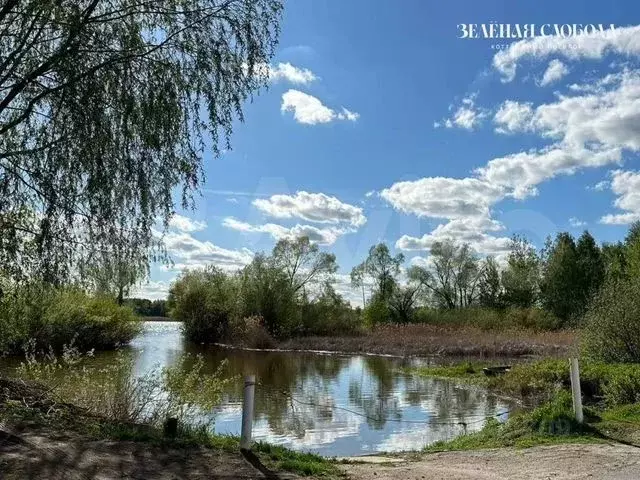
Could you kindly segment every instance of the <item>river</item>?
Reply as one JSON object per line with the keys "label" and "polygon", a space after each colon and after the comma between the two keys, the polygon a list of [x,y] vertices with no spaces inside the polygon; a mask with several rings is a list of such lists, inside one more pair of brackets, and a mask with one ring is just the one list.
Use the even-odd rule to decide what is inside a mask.
{"label": "river", "polygon": [[[234,380],[225,386],[222,403],[212,412],[205,412],[212,420],[215,433],[240,435],[243,375],[255,374],[257,378],[253,433],[254,439],[329,456],[353,456],[392,451],[415,450],[429,444],[481,429],[488,418],[506,419],[508,412],[517,407],[513,402],[493,395],[483,389],[443,379],[417,377],[404,372],[403,368],[429,363],[427,359],[319,353],[252,351],[197,345],[183,341],[180,322],[145,322],[143,331],[124,351],[133,357],[133,375],[140,376],[155,369],[173,365],[186,353],[203,355],[206,371],[215,371],[222,361],[227,360],[222,374]],[[97,353],[95,361],[103,365],[113,362],[114,352]]]}

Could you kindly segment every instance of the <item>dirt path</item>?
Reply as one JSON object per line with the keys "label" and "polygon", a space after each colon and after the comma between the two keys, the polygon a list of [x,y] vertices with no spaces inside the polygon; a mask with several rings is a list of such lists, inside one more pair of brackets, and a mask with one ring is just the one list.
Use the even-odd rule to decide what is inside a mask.
{"label": "dirt path", "polygon": [[[85,439],[66,436],[53,437],[49,435],[45,438],[35,435],[20,435],[19,439],[9,438],[0,439],[0,480],[89,480],[135,479],[146,480],[210,479],[214,480],[251,479],[261,479],[266,478],[248,464],[240,454],[233,454],[202,448],[168,448],[136,442],[120,441],[89,441]],[[287,474],[278,477],[291,479],[297,477]]]}
{"label": "dirt path", "polygon": [[567,480],[582,479],[605,480],[640,480],[640,448],[615,444],[613,445],[565,445],[538,447],[519,450],[508,449],[464,452],[451,452],[425,455],[424,460],[393,465],[376,465],[356,464],[345,466],[345,470],[352,480],[484,480],[518,479],[523,480]]}

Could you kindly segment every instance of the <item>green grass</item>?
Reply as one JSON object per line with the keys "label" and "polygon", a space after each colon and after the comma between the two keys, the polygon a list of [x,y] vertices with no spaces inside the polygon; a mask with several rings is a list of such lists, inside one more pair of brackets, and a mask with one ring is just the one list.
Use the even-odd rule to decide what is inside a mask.
{"label": "green grass", "polygon": [[589,424],[581,425],[575,421],[571,406],[571,397],[566,392],[562,392],[554,402],[546,403],[531,411],[518,413],[509,418],[506,422],[501,423],[494,419],[490,420],[482,430],[458,437],[450,441],[437,442],[425,448],[425,452],[433,452],[459,450],[468,450],[511,447],[524,448],[540,445],[568,443],[596,443],[602,441],[602,435]]}
{"label": "green grass", "polygon": [[435,366],[419,367],[406,370],[410,372],[422,376],[441,378],[452,378],[480,384],[486,384],[488,377],[485,376],[482,369],[488,365],[475,362],[468,362],[468,361],[450,365],[439,365]]}
{"label": "green grass", "polygon": [[259,442],[254,445],[254,451],[269,468],[293,472],[305,476],[312,476],[332,478],[342,478],[343,475],[333,461],[315,454],[293,451],[284,447],[262,442]]}
{"label": "green grass", "polygon": [[418,375],[451,378],[481,385],[497,393],[519,397],[538,405],[534,410],[517,414],[502,424],[493,419],[481,431],[459,437],[447,442],[439,442],[426,448],[427,452],[509,447],[527,447],[545,444],[599,442],[605,439],[640,444],[640,364],[610,364],[587,362],[581,363],[581,382],[587,422],[582,426],[575,423],[570,392],[569,368],[567,360],[548,359],[532,363],[516,365],[507,373],[494,377],[485,377],[482,372],[483,364],[466,362],[455,365],[416,368],[411,371]]}

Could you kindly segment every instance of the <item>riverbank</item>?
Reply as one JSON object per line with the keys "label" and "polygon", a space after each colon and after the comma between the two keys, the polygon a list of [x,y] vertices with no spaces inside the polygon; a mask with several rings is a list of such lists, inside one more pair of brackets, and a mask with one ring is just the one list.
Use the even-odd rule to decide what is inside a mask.
{"label": "riverbank", "polygon": [[511,358],[527,356],[544,357],[557,357],[567,354],[575,343],[576,333],[570,330],[549,331],[539,332],[524,329],[484,330],[473,326],[451,325],[412,324],[410,325],[388,325],[376,327],[359,335],[349,336],[319,336],[297,337],[278,343],[277,347],[284,350],[303,350],[330,351],[359,354],[384,354],[398,356],[436,356],[485,358],[490,357],[506,357]]}
{"label": "riverbank", "polygon": [[[0,377],[0,471],[6,479],[97,478],[142,478],[175,479],[182,478],[251,479],[265,478],[257,468],[247,462],[241,454],[237,437],[211,435],[200,430],[180,429],[175,437],[168,438],[158,429],[148,425],[118,423],[73,405],[58,403],[51,398],[47,389],[35,383]],[[310,478],[337,479],[343,476],[334,463],[316,455],[294,452],[284,448],[258,442],[253,448],[263,470],[276,474],[278,478],[297,478],[303,476]]]}

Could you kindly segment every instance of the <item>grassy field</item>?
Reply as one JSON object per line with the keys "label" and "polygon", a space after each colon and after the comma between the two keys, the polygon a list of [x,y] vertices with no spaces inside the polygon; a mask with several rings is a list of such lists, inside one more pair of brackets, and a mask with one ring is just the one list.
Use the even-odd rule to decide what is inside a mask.
{"label": "grassy field", "polygon": [[376,327],[357,336],[323,337],[312,336],[295,338],[282,342],[278,346],[283,349],[316,350],[325,350],[358,353],[390,354],[402,356],[419,356],[436,355],[458,357],[498,357],[539,356],[559,356],[567,353],[574,344],[576,336],[574,331],[566,330],[540,332],[524,329],[486,330],[473,326],[449,325],[412,324],[410,325],[388,325]]}

